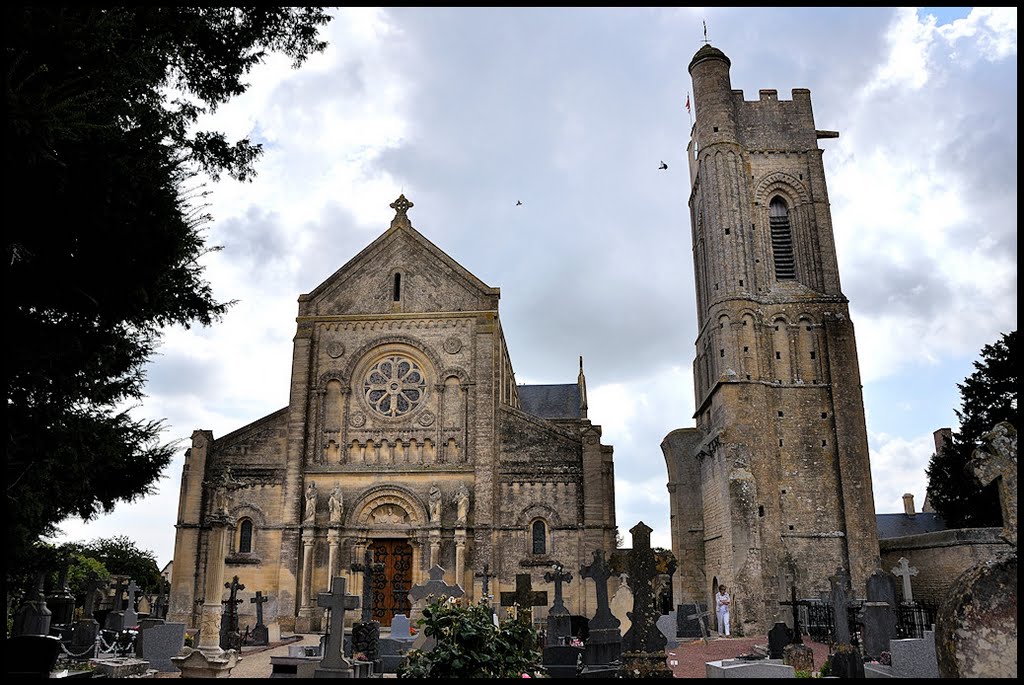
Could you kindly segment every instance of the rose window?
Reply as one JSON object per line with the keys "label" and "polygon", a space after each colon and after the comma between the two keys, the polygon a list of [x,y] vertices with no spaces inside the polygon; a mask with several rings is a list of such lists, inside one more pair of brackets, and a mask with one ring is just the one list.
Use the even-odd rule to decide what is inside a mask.
{"label": "rose window", "polygon": [[423,398],[426,386],[424,375],[416,363],[404,357],[393,355],[381,360],[372,366],[368,372],[364,384],[364,393],[367,401],[374,410],[387,417],[396,417],[404,415],[418,406]]}

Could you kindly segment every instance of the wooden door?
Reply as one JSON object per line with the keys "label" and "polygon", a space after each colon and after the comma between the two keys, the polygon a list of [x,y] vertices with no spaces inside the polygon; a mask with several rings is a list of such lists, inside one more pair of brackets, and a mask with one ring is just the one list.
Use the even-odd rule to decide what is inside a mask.
{"label": "wooden door", "polygon": [[382,626],[390,626],[393,617],[397,614],[409,614],[411,607],[408,595],[411,588],[413,554],[411,545],[404,540],[385,539],[373,541],[371,545],[374,562],[384,564],[384,572],[375,574],[372,592],[372,620],[378,621]]}

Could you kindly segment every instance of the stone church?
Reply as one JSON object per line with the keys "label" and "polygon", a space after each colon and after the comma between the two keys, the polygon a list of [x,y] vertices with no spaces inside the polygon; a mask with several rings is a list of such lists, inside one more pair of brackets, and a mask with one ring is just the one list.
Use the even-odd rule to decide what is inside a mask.
{"label": "stone church", "polygon": [[704,44],[690,62],[696,117],[688,150],[690,181],[689,201],[698,319],[694,374],[696,427],[673,430],[661,442],[668,469],[673,549],[680,565],[673,587],[677,600],[709,604],[722,583],[733,593],[732,624],[740,634],[766,630],[778,617],[778,600],[788,597],[793,583],[803,598],[829,589],[829,576],[844,568],[859,596],[879,557],[864,410],[854,330],[840,282],[823,161],[817,141],[839,135],[815,128],[809,90],[794,89],[790,100],[780,99],[775,90],[761,90],[757,100],[749,101],[730,85],[730,60],[721,50]]}
{"label": "stone church", "polygon": [[[439,564],[448,583],[459,583],[473,599],[481,597],[484,564],[491,570],[490,593],[514,590],[516,574],[530,574],[534,590],[552,590],[542,577],[558,561],[571,570],[591,561],[593,550],[615,551],[616,533],[612,447],[601,444],[601,428],[588,420],[582,360],[575,384],[517,386],[498,313],[500,290],[484,283],[418,232],[407,217],[412,204],[403,196],[390,206],[396,211],[391,227],[309,294],[299,295],[288,406],[224,436],[197,429],[185,457],[177,522],[170,618],[197,627],[219,615],[223,582],[237,575],[244,586],[240,625],[253,624],[254,608],[247,599],[258,590],[270,597],[263,614],[272,631],[318,631],[324,610],[317,608],[317,593],[328,591],[332,576],[347,576],[350,594],[361,594],[362,574],[350,571],[368,549],[384,569],[372,586],[372,616],[387,626],[396,613],[409,613],[409,588],[427,579],[430,568]],[[591,615],[595,605],[578,582],[567,585],[566,605],[576,614]]]}

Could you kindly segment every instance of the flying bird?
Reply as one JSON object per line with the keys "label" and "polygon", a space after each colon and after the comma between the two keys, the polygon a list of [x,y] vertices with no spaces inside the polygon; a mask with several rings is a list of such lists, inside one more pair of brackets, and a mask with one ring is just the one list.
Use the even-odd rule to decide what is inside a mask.
{"label": "flying bird", "polygon": [[521,206],[523,203],[521,201],[517,200],[516,206]]}
{"label": "flying bird", "polygon": [[660,162],[659,170],[666,170],[668,169],[668,165],[663,161]]}

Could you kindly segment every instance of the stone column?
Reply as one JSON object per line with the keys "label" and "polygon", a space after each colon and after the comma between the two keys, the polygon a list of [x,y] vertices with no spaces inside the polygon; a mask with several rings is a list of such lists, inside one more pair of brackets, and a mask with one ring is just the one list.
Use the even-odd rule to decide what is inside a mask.
{"label": "stone column", "polygon": [[437,528],[430,531],[429,535],[430,539],[430,558],[429,569],[439,564],[441,537],[441,532],[439,528]]}
{"label": "stone column", "polygon": [[311,600],[312,590],[314,528],[307,528],[302,531],[302,546],[303,550],[301,572],[300,606],[295,629],[297,633],[309,633],[312,628],[312,616],[313,608]]}
{"label": "stone column", "polygon": [[338,529],[334,528],[328,531],[329,556],[328,559],[328,579],[333,579],[337,573],[337,560],[340,538],[340,534]]}
{"label": "stone column", "polygon": [[188,651],[182,656],[173,657],[172,661],[181,671],[181,677],[227,677],[238,660],[238,653],[234,650],[223,651],[220,646],[220,634],[222,610],[221,597],[224,586],[224,562],[232,521],[226,516],[215,515],[210,517],[209,549],[204,588],[204,596],[200,624],[200,637],[197,649]]}
{"label": "stone column", "polygon": [[456,556],[455,559],[455,583],[461,586],[465,584],[464,576],[465,572],[465,555],[466,533],[465,529],[458,529],[455,533]]}

